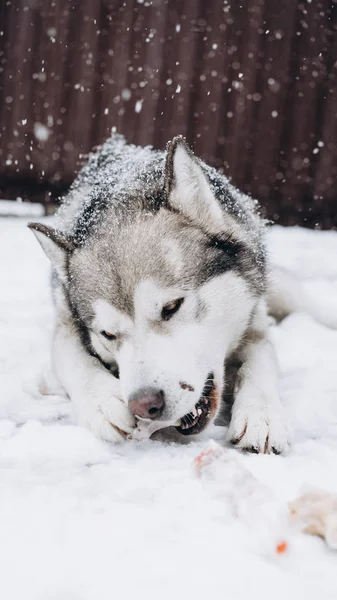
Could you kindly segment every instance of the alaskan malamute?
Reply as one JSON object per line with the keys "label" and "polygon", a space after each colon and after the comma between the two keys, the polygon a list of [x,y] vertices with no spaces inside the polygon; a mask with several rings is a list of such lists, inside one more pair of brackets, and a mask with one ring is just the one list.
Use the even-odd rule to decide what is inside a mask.
{"label": "alaskan malamute", "polygon": [[29,224],[53,265],[53,290],[57,314],[53,350],[55,373],[74,404],[79,422],[103,439],[116,442],[135,435],[140,429],[150,434],[157,429],[173,426],[183,435],[198,434],[217,417],[227,396],[233,397],[228,438],[236,447],[257,452],[283,452],[287,447],[289,438],[279,397],[278,371],[273,348],[268,338],[268,297],[273,299],[273,307],[280,313],[289,311],[275,291],[268,295],[268,264],[264,242],[265,222],[259,217],[257,203],[233,187],[225,177],[195,157],[181,136],[168,143],[166,152],[128,145],[122,136],[114,135],[90,156],[59,211],[57,230],[40,223]]}

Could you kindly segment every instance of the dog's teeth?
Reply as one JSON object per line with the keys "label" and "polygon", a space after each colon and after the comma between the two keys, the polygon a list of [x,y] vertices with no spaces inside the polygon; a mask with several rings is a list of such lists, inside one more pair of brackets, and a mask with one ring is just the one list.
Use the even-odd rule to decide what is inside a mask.
{"label": "dog's teeth", "polygon": [[175,424],[175,427],[179,427],[183,424],[182,423],[181,419],[178,419]]}
{"label": "dog's teeth", "polygon": [[202,409],[200,408],[198,408],[197,411],[198,416],[200,416],[202,413]]}
{"label": "dog's teeth", "polygon": [[192,411],[192,413],[193,417],[197,417],[198,413],[196,407],[194,407]]}

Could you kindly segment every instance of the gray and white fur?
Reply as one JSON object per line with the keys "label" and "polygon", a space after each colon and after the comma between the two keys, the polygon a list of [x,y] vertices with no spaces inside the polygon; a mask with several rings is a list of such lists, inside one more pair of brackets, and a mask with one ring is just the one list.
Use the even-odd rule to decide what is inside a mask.
{"label": "gray and white fur", "polygon": [[[143,426],[150,433],[156,429],[175,425],[181,434],[198,433],[220,413],[226,382],[233,381],[234,398],[227,438],[239,448],[260,452],[282,452],[288,447],[289,437],[279,397],[278,372],[274,351],[268,337],[268,312],[267,305],[268,269],[264,240],[264,223],[258,214],[256,202],[236,190],[225,177],[195,157],[182,137],[176,137],[163,152],[127,144],[122,136],[114,135],[88,159],[59,211],[57,230],[37,222],[29,224],[53,265],[53,289],[57,316],[53,346],[53,362],[55,373],[73,402],[79,421],[99,437],[115,442],[134,436]],[[279,297],[273,292],[273,305],[279,313],[286,312]]]}

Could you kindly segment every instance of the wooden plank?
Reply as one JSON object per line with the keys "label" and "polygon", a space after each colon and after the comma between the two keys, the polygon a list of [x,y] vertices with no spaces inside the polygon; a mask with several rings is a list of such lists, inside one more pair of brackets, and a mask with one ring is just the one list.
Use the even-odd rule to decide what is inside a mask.
{"label": "wooden plank", "polygon": [[129,141],[137,143],[137,139],[142,126],[143,97],[144,85],[147,81],[145,73],[145,69],[148,67],[145,63],[146,49],[147,44],[146,40],[150,32],[149,27],[152,8],[151,3],[140,3],[136,0],[134,0],[132,11],[132,22],[130,40],[128,51],[126,88],[131,95],[125,102],[125,109],[122,118],[122,130]]}
{"label": "wooden plank", "polygon": [[105,23],[101,23],[101,29],[106,29],[105,45],[100,47],[100,91],[97,97],[97,103],[95,128],[99,135],[94,143],[101,143],[110,133],[112,126],[121,132],[128,133],[123,129],[124,116],[128,103],[131,99],[131,92],[128,87],[128,74],[131,67],[130,58],[130,50],[132,35],[133,13],[133,0],[127,0],[123,2],[108,2],[104,4],[107,10]]}
{"label": "wooden plank", "polygon": [[[12,27],[12,23],[16,17],[13,4],[6,2],[0,2],[0,140],[2,137],[3,133],[1,125],[2,123],[2,117],[5,106],[4,86],[7,68],[7,63],[8,53],[10,46],[10,39],[9,35]],[[0,145],[0,155],[1,157],[2,149]]]}
{"label": "wooden plank", "polygon": [[175,116],[176,104],[175,100],[178,83],[176,76],[179,68],[179,53],[180,39],[182,34],[181,27],[181,21],[185,12],[185,4],[182,0],[181,2],[169,2],[167,6],[164,37],[162,45],[162,64],[160,76],[160,95],[156,104],[155,125],[153,143],[156,148],[164,148],[168,140],[179,132],[175,126]]}
{"label": "wooden plank", "polygon": [[337,196],[337,162],[336,158],[337,154],[337,65],[336,61],[337,51],[337,5],[329,20],[330,30],[330,34],[327,40],[327,74],[324,86],[322,90],[321,105],[321,128],[318,133],[316,141],[317,143],[316,147],[318,151],[316,155],[317,159],[313,175],[314,179],[314,189],[313,204],[319,208],[319,214],[316,219],[321,226],[326,227],[337,226],[336,198]]}
{"label": "wooden plank", "polygon": [[[230,57],[229,52],[229,34],[231,26],[228,22],[231,12],[224,12],[224,6],[221,2],[215,5],[205,4],[203,17],[205,21],[204,31],[198,35],[201,39],[200,54],[193,76],[192,85],[193,83],[192,102],[189,120],[189,137],[193,140],[196,153],[213,164],[217,164],[218,134],[220,123],[224,121],[226,112],[225,106],[228,86],[228,72]],[[220,153],[220,162],[219,166],[223,164],[223,144]]]}
{"label": "wooden plank", "polygon": [[[252,133],[252,140],[250,172],[247,176],[251,193],[267,206],[275,201],[274,187],[276,182],[277,165],[280,149],[282,127],[287,108],[285,103],[292,39],[295,34],[297,5],[293,0],[286,0],[277,3],[273,0],[266,0],[264,14],[264,45],[260,50],[260,59],[263,65],[255,94],[256,112],[254,116],[255,124]],[[276,94],[272,89],[271,80],[277,82],[279,88]]]}
{"label": "wooden plank", "polygon": [[192,85],[191,76],[193,72],[198,38],[198,25],[197,21],[201,11],[202,0],[181,0],[181,8],[179,12],[179,22],[174,25],[174,31],[172,31],[172,41],[166,51],[174,53],[174,63],[170,77],[173,83],[168,105],[160,98],[159,112],[166,115],[165,123],[165,127],[162,126],[159,138],[161,148],[165,145],[167,140],[178,134],[186,136],[188,133],[188,116],[191,110],[192,90]]}
{"label": "wooden plank", "polygon": [[238,51],[233,55],[232,60],[236,68],[232,68],[228,85],[231,90],[226,118],[226,130],[224,142],[227,160],[229,165],[228,173],[232,178],[234,184],[247,191],[251,188],[247,184],[247,173],[252,157],[252,131],[254,123],[254,112],[258,89],[258,79],[261,75],[263,64],[261,56],[261,49],[264,33],[263,23],[264,5],[264,0],[250,0],[244,7],[244,11],[240,15],[242,22],[237,27],[241,34],[238,38]]}
{"label": "wooden plank", "polygon": [[[313,194],[312,166],[315,161],[315,149],[317,145],[317,118],[320,107],[321,88],[326,78],[326,60],[324,48],[327,44],[326,27],[326,14],[330,4],[330,0],[322,0],[314,4],[302,4],[298,6],[296,30],[296,35],[293,40],[286,101],[287,113],[286,119],[283,123],[282,142],[277,174],[277,185],[282,202],[282,206],[291,208],[300,204],[302,198],[310,198]],[[310,206],[305,210],[310,211]]]}
{"label": "wooden plank", "polygon": [[161,0],[155,0],[151,5],[148,21],[147,36],[145,40],[144,79],[146,84],[142,91],[142,109],[139,115],[136,139],[137,143],[142,145],[146,144],[153,143],[155,135],[155,130],[157,125],[156,121],[157,117],[156,112],[158,100],[162,92],[161,81],[161,73],[164,59],[163,54],[166,25],[166,18],[169,5]]}
{"label": "wooden plank", "polygon": [[60,156],[64,155],[64,162],[69,153],[74,153],[74,147],[72,143],[64,139],[64,117],[62,103],[64,86],[66,82],[67,40],[69,25],[69,17],[71,8],[69,0],[60,0],[56,3],[43,3],[39,12],[39,25],[36,30],[38,42],[34,50],[34,67],[32,93],[35,100],[32,107],[33,131],[32,155],[36,178],[40,181],[50,181],[56,183],[62,180],[62,162]]}
{"label": "wooden plank", "polygon": [[66,180],[71,180],[78,167],[78,157],[80,153],[87,153],[90,149],[91,144],[92,116],[95,112],[94,100],[95,96],[95,61],[97,54],[98,38],[97,33],[100,14],[100,2],[93,2],[89,0],[83,0],[71,4],[67,42],[66,82],[63,87],[62,96],[62,109],[64,124],[64,143],[68,143],[70,151],[61,153],[59,168]]}
{"label": "wooden plank", "polygon": [[32,177],[30,148],[33,140],[32,97],[32,88],[34,33],[34,4],[28,6],[25,0],[18,0],[16,5],[12,4],[8,25],[8,34],[3,95],[5,102],[3,107],[1,128],[3,133],[2,144],[4,151],[4,163],[2,169],[3,175],[13,177],[18,173],[25,176]]}

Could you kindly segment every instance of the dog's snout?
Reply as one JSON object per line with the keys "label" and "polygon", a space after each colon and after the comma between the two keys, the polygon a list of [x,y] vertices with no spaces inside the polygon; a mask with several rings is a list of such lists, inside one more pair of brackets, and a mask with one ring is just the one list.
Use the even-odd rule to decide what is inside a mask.
{"label": "dog's snout", "polygon": [[153,388],[142,388],[131,395],[128,402],[129,408],[133,415],[139,417],[153,420],[159,418],[163,412],[165,404],[164,391]]}

